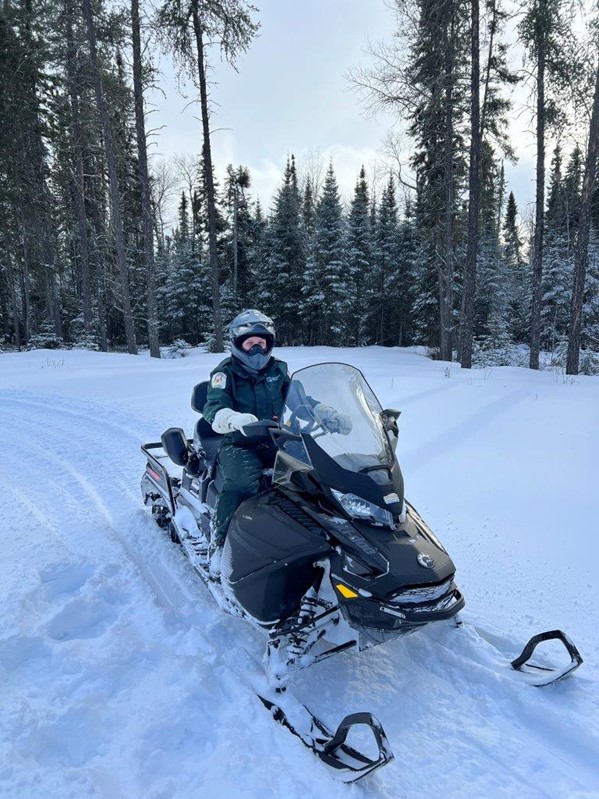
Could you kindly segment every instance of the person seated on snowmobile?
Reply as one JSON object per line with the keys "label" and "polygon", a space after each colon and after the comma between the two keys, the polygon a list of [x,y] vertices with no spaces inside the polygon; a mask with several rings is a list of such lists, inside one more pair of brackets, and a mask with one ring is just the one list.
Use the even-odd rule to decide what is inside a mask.
{"label": "person seated on snowmobile", "polygon": [[[217,460],[224,483],[218,499],[210,546],[210,569],[215,576],[220,570],[220,556],[231,517],[242,501],[258,493],[261,470],[273,467],[276,450],[271,440],[246,438],[244,425],[261,420],[278,420],[283,411],[287,390],[291,381],[286,363],[271,355],[276,336],[273,320],[256,310],[248,309],[236,316],[228,327],[231,356],[222,361],[211,374],[203,416],[212,426],[214,431],[224,435]],[[312,401],[314,413],[323,427],[331,432],[346,434],[351,431],[351,421],[348,417],[325,405]]]}

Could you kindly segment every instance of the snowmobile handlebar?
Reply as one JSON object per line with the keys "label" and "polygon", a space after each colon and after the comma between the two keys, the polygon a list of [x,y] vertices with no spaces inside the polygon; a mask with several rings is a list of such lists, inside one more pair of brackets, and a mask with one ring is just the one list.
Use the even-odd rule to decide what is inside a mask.
{"label": "snowmobile handlebar", "polygon": [[252,422],[243,426],[243,433],[248,438],[266,438],[270,437],[270,431],[274,429],[279,429],[280,425],[277,421],[265,419],[262,419],[255,422]]}

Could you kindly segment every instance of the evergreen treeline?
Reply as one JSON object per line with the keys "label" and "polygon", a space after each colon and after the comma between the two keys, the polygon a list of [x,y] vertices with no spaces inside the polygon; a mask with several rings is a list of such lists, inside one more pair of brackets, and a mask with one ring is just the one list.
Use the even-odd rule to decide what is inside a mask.
{"label": "evergreen treeline", "polygon": [[96,2],[4,0],[0,13],[0,334],[6,346],[58,346],[63,343],[136,352],[139,342],[158,356],[158,345],[183,340],[222,348],[222,324],[242,308],[256,306],[275,317],[281,345],[426,345],[444,359],[481,360],[491,351],[496,362],[513,362],[517,345],[529,344],[530,365],[538,368],[538,348],[564,353],[577,323],[577,350],[599,352],[599,203],[592,121],[569,149],[556,145],[545,177],[545,141],[566,141],[568,113],[591,103],[596,66],[596,31],[590,29],[595,48],[587,59],[571,33],[568,5],[560,0],[530,0],[518,33],[527,56],[537,125],[537,209],[532,230],[524,230],[502,164],[514,154],[509,138],[510,90],[520,77],[508,67],[508,49],[503,33],[507,14],[500,0],[429,0],[394,0],[398,33],[392,44],[373,53],[375,67],[355,73],[354,80],[374,107],[393,107],[409,124],[413,185],[407,188],[400,173],[390,171],[382,185],[371,186],[362,167],[351,198],[341,198],[332,161],[321,187],[290,156],[269,210],[252,198],[252,177],[247,167],[230,165],[223,176],[214,174],[210,149],[204,37],[219,41],[229,62],[248,45],[257,28],[245,0],[165,0],[157,12],[162,44],[197,80],[202,100],[204,144],[196,160],[186,161],[174,229],[164,226],[165,176],[154,172],[146,154],[143,93],[153,79],[152,65],[143,60],[150,29],[136,0],[122,7]]}

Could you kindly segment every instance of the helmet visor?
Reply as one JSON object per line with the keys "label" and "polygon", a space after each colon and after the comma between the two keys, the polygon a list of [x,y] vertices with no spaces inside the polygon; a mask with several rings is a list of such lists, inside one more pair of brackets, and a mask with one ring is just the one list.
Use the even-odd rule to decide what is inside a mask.
{"label": "helmet visor", "polygon": [[275,330],[273,322],[269,320],[262,322],[255,322],[239,324],[231,328],[230,333],[232,339],[236,339],[242,336],[257,335],[265,334],[274,337],[275,335]]}

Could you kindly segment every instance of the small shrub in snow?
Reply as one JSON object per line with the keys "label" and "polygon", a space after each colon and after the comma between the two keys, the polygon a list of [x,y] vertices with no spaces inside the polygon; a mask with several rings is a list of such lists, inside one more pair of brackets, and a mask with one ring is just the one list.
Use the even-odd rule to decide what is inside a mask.
{"label": "small shrub in snow", "polygon": [[[57,369],[62,367],[66,364],[64,358],[59,359],[51,358],[46,358],[46,367]],[[46,368],[43,365],[42,368]]]}
{"label": "small shrub in snow", "polygon": [[99,347],[95,340],[93,336],[83,336],[77,339],[72,345],[73,349],[89,350],[94,351],[98,351]]}
{"label": "small shrub in snow", "polygon": [[[554,372],[557,377],[561,377],[564,382],[571,382],[571,376],[566,376],[567,350],[567,340],[563,338],[553,352],[544,354],[542,361],[544,368],[548,369]],[[594,376],[599,375],[599,353],[594,351],[581,349],[579,355],[579,374]]]}
{"label": "small shrub in snow", "polygon": [[185,357],[190,349],[192,349],[191,345],[182,339],[177,339],[169,346],[161,348],[161,357],[167,359],[172,359]]}
{"label": "small shrub in snow", "polygon": [[528,348],[513,344],[507,336],[504,338],[493,337],[492,341],[486,337],[481,337],[475,340],[473,348],[473,354],[472,361],[474,366],[480,368],[490,368],[500,366],[513,366],[528,367]]}
{"label": "small shrub in snow", "polygon": [[41,332],[31,336],[27,345],[27,350],[42,349],[59,349],[64,347],[64,343],[63,339],[55,334],[48,325],[44,325]]}
{"label": "small shrub in snow", "polygon": [[561,338],[551,353],[541,353],[540,360],[542,368],[555,369],[565,369],[567,357],[567,339]]}
{"label": "small shrub in snow", "polygon": [[[79,314],[70,321],[69,332],[72,342],[72,348],[75,349],[98,351],[99,349],[94,333],[87,329],[83,318],[83,314]],[[96,326],[92,325],[92,328]]]}
{"label": "small shrub in snow", "polygon": [[599,353],[589,350],[582,350],[581,348],[579,359],[579,370],[580,374],[590,375],[595,376],[599,375]]}

